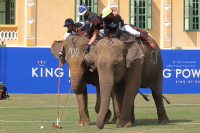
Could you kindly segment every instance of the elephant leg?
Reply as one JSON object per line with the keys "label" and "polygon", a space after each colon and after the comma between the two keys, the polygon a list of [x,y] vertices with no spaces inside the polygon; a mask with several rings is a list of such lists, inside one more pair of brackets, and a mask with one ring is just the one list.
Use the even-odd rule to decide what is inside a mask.
{"label": "elephant leg", "polygon": [[132,122],[134,122],[134,104],[133,104],[137,93],[138,87],[138,85],[133,85],[135,84],[131,85],[132,86],[131,89],[126,88],[125,91],[123,102],[122,108],[121,111],[120,121],[117,126],[118,127],[132,127]]}
{"label": "elephant leg", "polygon": [[135,123],[135,119],[134,108],[134,103],[133,105],[131,115],[131,123],[134,124]]}
{"label": "elephant leg", "polygon": [[87,125],[91,125],[90,118],[89,119],[88,104],[88,99],[86,87],[85,88],[82,94],[76,94],[77,100],[78,100],[79,110],[80,119],[78,123],[77,124],[77,125],[82,126]]}
{"label": "elephant leg", "polygon": [[132,127],[132,120],[134,116],[133,117],[134,110],[133,112],[134,106],[134,101],[136,96],[138,92],[139,86],[140,88],[141,83],[142,67],[141,60],[136,60],[129,69],[128,68],[126,73],[125,80],[125,91],[124,95],[122,108],[121,111],[120,121],[117,126],[118,127]]}
{"label": "elephant leg", "polygon": [[[114,115],[111,121],[112,123],[116,123],[117,122],[116,111],[115,113],[114,102],[113,104],[113,109]],[[113,99],[113,98],[112,97],[112,99]]]}
{"label": "elephant leg", "polygon": [[124,96],[124,88],[120,87],[118,88],[114,88],[112,91],[113,109],[114,107],[114,117],[112,121],[114,123],[118,124],[120,120],[120,117],[122,105]]}
{"label": "elephant leg", "polygon": [[95,111],[98,115],[100,108],[100,91],[99,87],[96,87],[96,100]]}
{"label": "elephant leg", "polygon": [[[96,100],[95,111],[98,115],[100,108],[100,87],[96,87]],[[112,113],[110,109],[108,109],[107,114],[106,114],[104,122],[108,122],[110,119],[112,115]]]}
{"label": "elephant leg", "polygon": [[158,123],[169,123],[169,119],[166,113],[164,106],[162,95],[162,70],[160,70],[157,75],[153,83],[152,87],[149,88],[151,88],[153,97],[156,105],[158,117]]}

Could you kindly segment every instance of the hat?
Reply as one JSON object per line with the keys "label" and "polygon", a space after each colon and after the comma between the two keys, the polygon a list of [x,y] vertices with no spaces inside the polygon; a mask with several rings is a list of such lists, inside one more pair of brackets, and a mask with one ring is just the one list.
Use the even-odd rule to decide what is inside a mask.
{"label": "hat", "polygon": [[99,16],[95,13],[90,13],[88,16],[87,20],[90,24],[91,23]]}
{"label": "hat", "polygon": [[65,20],[65,24],[64,27],[67,27],[74,24],[74,21],[70,18]]}
{"label": "hat", "polygon": [[89,8],[85,5],[81,5],[79,8],[80,15],[84,15],[88,9]]}
{"label": "hat", "polygon": [[111,13],[112,13],[112,10],[109,8],[104,8],[102,11],[102,18],[104,18]]}
{"label": "hat", "polygon": [[2,82],[0,82],[0,85],[4,86],[4,83]]}

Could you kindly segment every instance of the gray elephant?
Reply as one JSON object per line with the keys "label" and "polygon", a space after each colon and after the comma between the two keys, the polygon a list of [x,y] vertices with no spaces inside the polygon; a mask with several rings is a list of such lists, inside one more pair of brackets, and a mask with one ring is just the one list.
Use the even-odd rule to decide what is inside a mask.
{"label": "gray elephant", "polygon": [[[51,47],[51,51],[54,55],[57,58],[61,60],[63,65],[67,62],[69,63],[71,73],[72,87],[73,90],[76,95],[78,102],[80,119],[78,123],[77,124],[82,126],[83,125],[89,125],[91,124],[89,116],[88,107],[88,98],[87,94],[86,83],[89,84],[96,86],[97,98],[95,108],[96,113],[98,113],[100,108],[100,94],[99,90],[100,90],[99,86],[99,82],[97,70],[94,70],[94,72],[90,72],[88,66],[86,66],[85,61],[81,62],[83,58],[83,53],[85,45],[87,44],[89,40],[87,37],[78,35],[72,35],[67,38],[63,43],[64,43],[63,56],[60,58],[57,53],[61,50],[62,45],[62,41],[54,41],[54,42]],[[111,111],[108,109],[105,121],[109,121],[109,120],[111,116]]]}
{"label": "gray elephant", "polygon": [[163,102],[162,95],[162,58],[158,44],[151,38],[150,38],[154,43],[156,47],[152,48],[145,42],[141,40],[142,44],[138,44],[138,41],[128,41],[125,43],[117,39],[107,40],[103,39],[98,42],[95,47],[91,47],[90,51],[85,57],[86,64],[90,66],[93,70],[97,69],[98,70],[100,86],[101,104],[99,113],[96,122],[98,128],[102,129],[104,126],[104,120],[108,107],[109,107],[111,91],[114,95],[115,110],[118,120],[117,127],[131,127],[134,122],[135,118],[134,113],[134,100],[139,88],[145,88],[149,87],[152,91],[152,94],[157,108],[158,120],[159,123],[168,123],[169,119],[166,113]]}

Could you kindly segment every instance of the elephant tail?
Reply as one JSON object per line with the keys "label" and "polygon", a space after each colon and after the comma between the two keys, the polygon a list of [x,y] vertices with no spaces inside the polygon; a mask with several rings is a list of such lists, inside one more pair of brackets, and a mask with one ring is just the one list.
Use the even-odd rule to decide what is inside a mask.
{"label": "elephant tail", "polygon": [[145,95],[138,90],[138,91],[146,101],[151,101],[146,97],[149,95]]}
{"label": "elephant tail", "polygon": [[[149,95],[145,95],[138,90],[138,91],[146,101],[151,101],[146,97]],[[170,104],[169,100],[167,100],[162,94],[163,99],[165,99],[165,101],[169,104]]]}
{"label": "elephant tail", "polygon": [[169,104],[171,103],[162,95],[163,99],[165,99],[165,101]]}

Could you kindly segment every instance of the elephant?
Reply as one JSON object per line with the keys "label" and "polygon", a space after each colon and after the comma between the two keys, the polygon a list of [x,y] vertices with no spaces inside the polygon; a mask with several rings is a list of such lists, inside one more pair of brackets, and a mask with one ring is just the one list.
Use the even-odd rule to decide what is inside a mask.
{"label": "elephant", "polygon": [[[57,59],[58,57],[64,66],[67,61],[70,67],[72,84],[72,89],[76,95],[78,102],[80,119],[77,124],[77,125],[81,126],[85,125],[89,125],[91,124],[89,116],[88,107],[87,109],[88,100],[86,84],[91,84],[95,86],[96,88],[97,95],[95,109],[96,113],[98,113],[100,108],[100,92],[98,74],[97,70],[93,70],[95,71],[90,73],[88,65],[87,67],[84,61],[82,62],[83,57],[83,53],[85,45],[87,44],[89,40],[88,37],[83,36],[79,35],[70,35],[66,40],[62,41],[54,41],[52,45],[51,46],[51,51]],[[105,121],[108,122],[112,114],[110,110],[108,109]],[[57,53],[61,50],[62,44],[63,43],[64,43],[63,54],[63,56],[59,57]]]}
{"label": "elephant", "polygon": [[123,42],[116,38],[112,39],[102,39],[97,43],[95,47],[91,47],[90,52],[84,57],[87,65],[93,70],[97,69],[98,71],[100,88],[101,104],[99,113],[96,119],[96,123],[98,128],[102,129],[104,126],[104,120],[110,101],[110,97],[112,91],[114,98],[115,110],[117,118],[117,127],[131,127],[135,120],[134,109],[134,101],[139,88],[150,88],[156,105],[158,118],[158,123],[168,123],[169,119],[166,113],[162,97],[162,66],[163,68],[162,58],[159,47],[155,40],[148,36],[154,43],[156,47],[152,48],[145,41],[138,39],[134,39],[125,33],[123,33],[125,37],[129,36],[131,38],[128,40]]}

